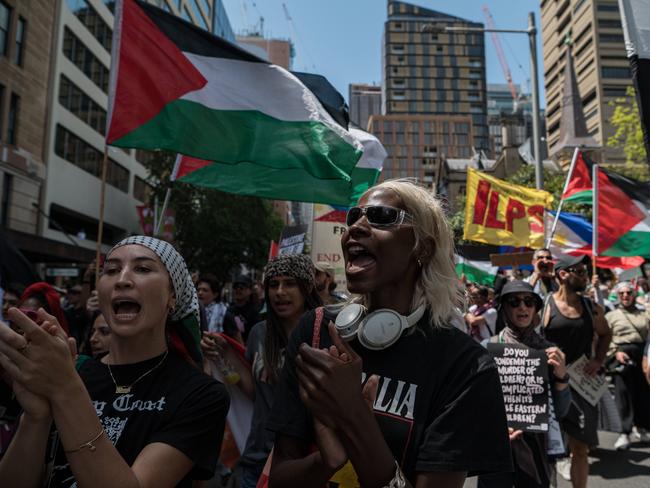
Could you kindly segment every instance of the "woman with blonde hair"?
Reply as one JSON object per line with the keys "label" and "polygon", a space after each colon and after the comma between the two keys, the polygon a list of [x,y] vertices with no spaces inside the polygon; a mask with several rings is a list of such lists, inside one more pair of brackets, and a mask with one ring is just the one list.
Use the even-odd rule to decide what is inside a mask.
{"label": "woman with blonde hair", "polygon": [[315,312],[307,313],[290,338],[286,363],[267,427],[277,433],[269,482],[270,487],[323,486],[330,479],[343,488],[358,486],[377,487],[461,487],[468,473],[509,471],[511,466],[504,407],[497,369],[485,349],[449,323],[457,318],[456,307],[461,293],[453,262],[453,239],[441,205],[429,191],[407,180],[387,181],[368,190],[348,213],[342,243],[348,289],[360,297],[338,312],[326,308],[322,328]]}

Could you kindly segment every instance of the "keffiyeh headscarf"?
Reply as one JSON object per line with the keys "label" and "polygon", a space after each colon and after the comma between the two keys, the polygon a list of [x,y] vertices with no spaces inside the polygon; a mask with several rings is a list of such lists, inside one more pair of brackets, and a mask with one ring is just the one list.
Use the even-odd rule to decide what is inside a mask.
{"label": "keffiyeh headscarf", "polygon": [[290,276],[305,283],[308,289],[314,288],[315,278],[315,269],[311,259],[306,255],[298,254],[292,255],[280,255],[273,258],[269,261],[264,269],[264,283],[266,284],[270,278],[280,276]]}
{"label": "keffiyeh headscarf", "polygon": [[[175,294],[176,304],[174,311],[170,316],[171,320],[177,324],[172,332],[176,332],[187,352],[194,361],[200,362],[202,358],[200,346],[201,335],[200,330],[200,320],[198,299],[195,287],[183,258],[170,243],[153,237],[139,235],[129,237],[119,242],[106,254],[107,258],[115,250],[120,247],[133,244],[143,246],[154,252],[168,271]],[[172,335],[172,342],[175,346],[179,346]]]}

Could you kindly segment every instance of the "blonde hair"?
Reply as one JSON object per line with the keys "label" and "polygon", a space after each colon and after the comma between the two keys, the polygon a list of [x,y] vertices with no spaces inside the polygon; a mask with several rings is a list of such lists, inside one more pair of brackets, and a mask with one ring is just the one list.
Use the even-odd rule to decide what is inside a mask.
{"label": "blonde hair", "polygon": [[[457,307],[463,298],[459,280],[455,270],[453,233],[447,221],[440,201],[433,193],[409,179],[397,179],[386,181],[369,189],[371,191],[387,189],[392,191],[400,197],[406,211],[411,215],[415,238],[415,256],[422,262],[421,271],[416,282],[410,310],[414,310],[424,304],[429,310],[432,327],[447,326],[457,313]],[[365,295],[363,301],[369,305],[369,297]]]}

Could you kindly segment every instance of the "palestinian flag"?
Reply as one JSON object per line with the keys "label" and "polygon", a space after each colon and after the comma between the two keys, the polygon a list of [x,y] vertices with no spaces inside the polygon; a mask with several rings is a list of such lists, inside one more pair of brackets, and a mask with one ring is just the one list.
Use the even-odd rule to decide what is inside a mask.
{"label": "palestinian flag", "polygon": [[626,51],[630,63],[642,126],[647,159],[650,164],[650,2],[638,0],[619,0],[619,7],[624,34]]}
{"label": "palestinian flag", "polygon": [[581,151],[579,151],[571,174],[569,183],[565,191],[562,196],[562,200],[572,202],[591,205],[593,200],[592,193],[592,168],[594,163],[587,158]]}
{"label": "palestinian flag", "polygon": [[[326,109],[319,99],[297,75],[260,59],[230,43],[143,1],[123,0],[116,5],[109,101],[107,144],[126,148],[163,149],[232,167],[232,172],[223,176],[235,186],[252,185],[240,179],[242,173],[233,167],[241,165],[248,168],[247,176],[259,172],[269,179],[271,170],[287,170],[271,174],[295,185],[303,174],[318,180],[338,180],[350,182],[350,176],[362,154],[362,145]],[[281,188],[280,184],[257,177],[255,184],[273,184]],[[283,195],[273,194],[273,198],[286,199]]]}
{"label": "palestinian flag", "polygon": [[498,266],[494,266],[488,261],[477,261],[471,260],[459,255],[455,255],[455,266],[456,272],[459,277],[465,274],[467,281],[489,286],[493,286],[498,270]]}
{"label": "palestinian flag", "polygon": [[348,131],[363,146],[363,154],[350,174],[350,181],[339,179],[320,179],[299,168],[279,169],[261,166],[247,162],[231,165],[179,155],[172,179],[200,186],[208,187],[232,193],[285,200],[320,203],[349,207],[355,205],[362,194],[376,182],[387,154],[378,139],[371,134],[352,128]]}
{"label": "palestinian flag", "polygon": [[[549,247],[554,258],[565,256],[593,255],[592,248],[593,227],[591,222],[581,215],[567,212],[560,212],[556,229]],[[601,255],[596,258],[596,264],[599,268],[620,269],[626,269],[635,268],[643,264],[644,258],[637,256],[614,257]],[[547,210],[545,220],[547,228],[551,229],[556,212]]]}
{"label": "palestinian flag", "polygon": [[643,183],[603,169],[598,170],[598,254],[606,256],[635,256],[650,257],[650,183]]}

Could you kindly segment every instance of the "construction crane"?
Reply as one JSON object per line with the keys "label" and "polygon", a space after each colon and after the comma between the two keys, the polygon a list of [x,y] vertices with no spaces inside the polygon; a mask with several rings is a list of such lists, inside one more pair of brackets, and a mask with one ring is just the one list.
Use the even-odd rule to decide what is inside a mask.
{"label": "construction crane", "polygon": [[[517,101],[517,91],[512,79],[511,72],[498,36],[496,32],[491,32],[491,37],[497,53],[498,58],[500,63],[506,80],[513,99],[513,109],[516,105]],[[495,29],[494,20],[487,5],[483,5],[482,9],[485,16],[488,29]]]}

